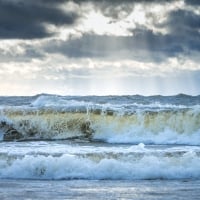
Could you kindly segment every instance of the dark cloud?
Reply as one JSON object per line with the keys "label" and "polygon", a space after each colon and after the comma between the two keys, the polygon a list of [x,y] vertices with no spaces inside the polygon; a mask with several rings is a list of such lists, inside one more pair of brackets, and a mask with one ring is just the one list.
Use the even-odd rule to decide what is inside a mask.
{"label": "dark cloud", "polygon": [[179,53],[183,52],[182,46],[175,42],[175,38],[174,38],[169,35],[155,34],[151,30],[143,29],[136,29],[132,32],[137,33],[132,36],[112,36],[104,35],[84,34],[81,38],[69,40],[65,43],[57,41],[58,42],[53,42],[44,49],[50,53],[59,52],[69,57],[102,57],[111,57],[120,59],[127,58],[136,59],[134,60],[151,61],[160,62],[167,57],[171,57],[175,56]]}
{"label": "dark cloud", "polygon": [[[131,4],[138,3],[170,3],[175,1],[173,0],[74,0],[74,2],[79,3],[91,2],[94,3],[108,3],[113,5],[127,3],[133,3]],[[200,5],[200,4],[199,0],[184,0],[186,4],[196,5]],[[54,0],[50,0],[52,1]],[[61,1],[63,0],[59,0]]]}
{"label": "dark cloud", "polygon": [[165,2],[172,2],[175,0],[74,0],[74,2],[79,3],[91,2],[96,3],[103,3],[108,2],[108,3],[116,5],[116,4],[127,3],[147,3],[162,2],[160,3]]}
{"label": "dark cloud", "polygon": [[122,19],[129,15],[132,11],[134,6],[137,4],[147,5],[157,3],[161,4],[166,3],[173,2],[173,0],[122,0],[100,0],[75,0],[73,1],[79,4],[90,3],[94,5],[94,9],[100,10],[104,16],[109,17],[115,20]]}
{"label": "dark cloud", "polygon": [[[137,25],[134,29],[129,28],[129,30],[132,34],[132,36],[99,35],[82,31],[83,36],[81,38],[71,39],[65,42],[57,40],[53,40],[42,49],[49,53],[54,53],[58,52],[69,57],[96,57],[100,58],[105,57],[128,58],[145,61],[152,61],[159,62],[169,57],[174,57],[186,53],[188,54],[192,51],[200,51],[200,35],[199,31],[200,27],[200,15],[195,14],[192,10],[190,11],[178,9],[167,14],[165,23],[158,24],[156,20],[152,22],[152,31],[150,26],[146,27]],[[39,0],[35,1],[31,0],[26,1],[22,0],[0,0],[0,38],[13,38],[28,39],[49,37],[55,34],[46,30],[44,24],[53,24],[57,26],[64,25],[74,25],[78,17],[82,17],[75,12],[64,12],[57,6],[61,6],[64,2],[70,2],[66,0]],[[104,15],[116,20],[119,20],[120,16],[125,17],[131,13],[135,3],[143,4],[166,3],[173,3],[173,0],[162,1],[154,0],[106,0],[74,0],[73,2],[78,4],[91,3],[94,5],[94,9],[99,9]],[[44,56],[38,52],[32,47],[26,50],[28,57]],[[156,33],[153,31],[153,27],[162,28],[169,30],[167,34]],[[185,4],[197,5],[199,1],[193,1],[185,0]],[[147,5],[144,9],[148,9]]]}
{"label": "dark cloud", "polygon": [[172,40],[172,42],[177,44],[177,45],[182,47],[187,53],[194,50],[195,51],[199,51],[200,49],[200,31],[199,33],[200,25],[200,15],[195,14],[194,12],[185,10],[179,10],[176,10],[169,13],[167,21],[164,23],[157,26],[160,27],[164,27],[169,29],[169,34]]}
{"label": "dark cloud", "polygon": [[46,1],[42,0],[34,1],[10,0],[4,1],[6,0],[0,0],[0,38],[17,38],[24,39],[41,38],[50,36],[54,33],[49,33],[45,28],[44,24],[65,25],[72,25],[76,20],[78,16],[75,12],[65,12],[58,8],[58,5],[64,1],[60,1],[62,0],[56,1]]}
{"label": "dark cloud", "polygon": [[[129,58],[141,61],[150,61],[159,62],[171,57],[175,57],[181,54],[185,54],[189,55],[191,52],[200,50],[200,35],[199,31],[200,27],[200,15],[195,14],[192,10],[188,11],[189,10],[177,9],[179,10],[174,10],[168,13],[165,23],[159,24],[155,20],[152,25],[152,30],[148,27],[136,25],[136,28],[128,30],[134,34],[131,36],[119,36],[97,35],[90,33],[84,33],[82,37],[77,39],[71,39],[65,43],[61,42],[56,42],[50,45],[46,50],[49,52],[53,52],[57,51],[69,57],[104,57]],[[93,2],[101,12],[105,15],[118,20],[121,11],[128,15],[132,10],[132,8],[128,5],[136,3],[159,3],[155,0],[133,1],[125,0],[127,1],[98,1],[76,0],[75,3]],[[163,28],[168,30],[168,34],[156,33],[153,30],[153,26],[158,29]],[[174,1],[158,1],[164,3],[169,3]],[[191,3],[191,1],[186,1],[187,5]]]}
{"label": "dark cloud", "polygon": [[180,10],[172,11],[173,12],[169,13],[169,17],[168,22],[171,28],[174,29],[174,33],[175,32],[179,30],[186,32],[192,30],[196,31],[197,30],[200,28],[200,15],[198,15],[193,12],[179,9]]}
{"label": "dark cloud", "polygon": [[69,57],[106,57],[129,58],[142,61],[150,61],[159,62],[164,60],[169,57],[175,57],[181,54],[185,54],[189,55],[191,52],[200,50],[200,35],[199,31],[200,27],[200,16],[191,11],[181,10],[176,10],[168,13],[168,17],[166,22],[162,24],[153,24],[159,28],[165,28],[169,30],[169,33],[167,34],[156,33],[151,30],[144,27],[139,27],[129,30],[134,34],[131,36],[111,36],[105,35],[85,34],[80,38],[76,39],[72,39],[64,43],[59,42],[52,46],[47,48],[49,52],[53,51],[57,51]]}
{"label": "dark cloud", "polygon": [[[67,0],[36,0],[38,1],[30,0],[25,1],[23,0],[0,0],[0,38],[13,38],[28,39],[49,37],[53,35],[54,33],[48,31],[44,25],[44,24],[65,25],[73,25],[76,21],[79,16],[77,11],[72,12],[72,11],[65,12],[58,7],[63,3],[70,2]],[[134,5],[138,3],[149,4],[158,3],[169,3],[174,1],[172,0],[160,0],[162,1],[154,0],[106,0],[75,0],[71,2],[78,4],[90,3],[94,5],[94,9],[99,9],[102,13],[102,14],[115,20],[125,17],[131,13]],[[197,5],[199,1],[195,0],[191,1],[185,0],[186,3],[193,5],[193,4]],[[174,13],[174,18],[182,18],[182,13],[177,13],[176,17]]]}
{"label": "dark cloud", "polygon": [[185,0],[185,3],[191,5],[196,5],[194,6],[199,5],[200,5],[200,1],[198,0]]}

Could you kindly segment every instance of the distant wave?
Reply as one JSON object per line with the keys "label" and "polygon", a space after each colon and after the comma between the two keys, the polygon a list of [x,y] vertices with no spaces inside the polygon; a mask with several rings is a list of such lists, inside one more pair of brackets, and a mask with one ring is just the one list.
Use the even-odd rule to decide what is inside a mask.
{"label": "distant wave", "polygon": [[148,105],[146,106],[156,103],[162,105],[168,104],[169,105],[174,105],[178,106],[180,105],[189,106],[200,105],[200,95],[196,96],[191,96],[184,94],[180,94],[172,96],[165,96],[157,95],[151,96],[133,95],[111,96],[113,95],[107,96],[66,96],[47,94],[37,94],[39,95],[31,96],[0,96],[0,105],[9,106],[13,106],[34,105],[47,106],[51,104],[55,104],[53,105],[58,107],[60,102],[64,103],[64,101],[73,100],[78,102],[82,102],[96,104],[104,104],[108,103],[112,105],[114,104],[117,105],[122,105],[120,104],[127,105],[137,104],[140,105]]}

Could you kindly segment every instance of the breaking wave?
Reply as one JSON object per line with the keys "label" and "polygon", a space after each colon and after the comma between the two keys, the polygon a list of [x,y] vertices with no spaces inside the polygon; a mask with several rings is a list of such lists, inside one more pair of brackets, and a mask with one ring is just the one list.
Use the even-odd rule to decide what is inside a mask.
{"label": "breaking wave", "polygon": [[86,97],[67,97],[52,95],[41,95],[34,97],[17,97],[0,98],[1,103],[0,112],[0,140],[8,141],[13,140],[44,140],[67,139],[83,139],[91,142],[97,140],[112,143],[128,143],[137,144],[141,142],[148,144],[179,144],[200,145],[200,96],[194,97],[183,95],[179,95],[170,97],[154,96],[150,97],[134,96],[114,96],[98,97],[94,96]]}
{"label": "breaking wave", "polygon": [[115,110],[93,109],[89,109],[85,107],[80,109],[70,107],[71,110],[54,109],[47,107],[49,108],[30,108],[26,109],[18,108],[9,108],[2,110],[0,121],[0,135],[3,140],[41,140],[49,139],[47,140],[60,139],[88,139],[89,141],[98,140],[111,143],[131,143],[136,144],[142,142],[146,144],[181,144],[200,145],[200,111],[196,109],[161,110],[159,111],[149,111],[141,110],[133,112],[122,113]]}
{"label": "breaking wave", "polygon": [[[47,155],[49,154],[29,154],[23,155],[1,154],[0,157],[0,178],[10,178],[33,179],[58,179],[56,180],[65,179],[110,179],[108,180],[117,179],[129,180],[142,179],[196,179],[200,178],[200,158],[199,152],[192,151],[174,152],[161,154],[157,153],[145,153],[145,148],[143,152],[116,153],[112,152],[108,153],[102,152],[75,154]],[[144,148],[140,143],[140,148]]]}
{"label": "breaking wave", "polygon": [[193,97],[181,94],[176,96],[162,97],[164,96],[154,96],[146,97],[137,95],[131,96],[87,96],[83,97],[73,96],[66,96],[46,95],[44,94],[31,97],[0,97],[0,179],[6,178],[17,179],[52,179],[59,180],[63,179],[116,180],[171,179],[200,179],[200,96]]}

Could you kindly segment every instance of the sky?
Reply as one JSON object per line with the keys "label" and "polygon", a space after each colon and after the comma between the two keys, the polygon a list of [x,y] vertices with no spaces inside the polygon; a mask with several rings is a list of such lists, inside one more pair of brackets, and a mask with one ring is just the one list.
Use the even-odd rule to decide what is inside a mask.
{"label": "sky", "polygon": [[92,0],[75,0],[71,1],[65,0],[0,0],[0,95],[33,95],[43,93],[66,95],[132,95],[136,94],[145,95],[173,95],[183,93],[191,95],[200,95],[200,0]]}

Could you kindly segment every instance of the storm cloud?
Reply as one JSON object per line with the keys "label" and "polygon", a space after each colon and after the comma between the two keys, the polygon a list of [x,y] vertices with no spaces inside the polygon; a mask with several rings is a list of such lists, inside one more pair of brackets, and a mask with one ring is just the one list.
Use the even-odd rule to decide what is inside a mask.
{"label": "storm cloud", "polygon": [[193,29],[189,30],[184,30],[178,29],[182,32],[178,35],[174,30],[174,26],[169,28],[173,28],[173,32],[164,35],[160,33],[155,33],[151,30],[143,28],[133,29],[133,36],[112,36],[106,35],[84,34],[82,37],[73,39],[73,38],[65,42],[61,41],[53,41],[45,47],[45,51],[52,53],[60,53],[68,57],[75,57],[80,58],[84,57],[89,58],[100,58],[111,57],[119,59],[131,59],[143,61],[149,61],[160,62],[170,57],[175,57],[182,54],[184,55],[192,52],[193,51],[200,51],[200,33],[196,30]]}
{"label": "storm cloud", "polygon": [[[200,51],[200,14],[195,13],[195,9],[188,10],[186,6],[183,8],[173,9],[166,13],[164,21],[160,22],[156,18],[152,18],[151,27],[144,24],[134,23],[136,24],[130,24],[126,31],[130,34],[121,36],[119,35],[100,34],[90,31],[88,32],[83,30],[81,37],[75,38],[70,38],[66,41],[53,41],[46,46],[45,49],[48,53],[53,53],[58,52],[68,57],[72,57],[83,58],[81,57],[91,58],[112,57],[122,59],[130,59],[141,60],[149,62],[161,62],[171,57],[190,54],[194,51]],[[128,5],[132,2],[132,6],[140,2],[140,6],[142,1],[128,1],[128,0],[121,3],[119,1],[115,1],[111,4],[112,1],[74,1],[77,3],[92,2],[101,12],[104,16],[120,21],[119,17],[119,13],[123,11],[126,18],[135,8]],[[143,1],[142,5],[147,19],[155,15],[157,15],[147,9],[147,4],[154,6],[155,1]],[[169,6],[171,1],[159,1],[163,4]],[[189,1],[185,1],[185,5],[189,5]],[[162,29],[166,30],[166,33],[161,32]]]}
{"label": "storm cloud", "polygon": [[[190,51],[200,51],[200,15],[195,12],[195,9],[186,9],[188,5],[198,5],[198,1],[191,1],[187,0],[183,1],[186,6],[183,8],[175,8],[166,13],[164,22],[157,20],[156,14],[148,8],[158,4],[168,7],[175,1],[139,0],[132,1],[128,0],[122,1],[114,1],[110,0],[106,1],[78,0],[71,1],[63,0],[54,1],[52,0],[48,1],[42,0],[35,1],[11,0],[0,0],[0,39],[38,39],[54,37],[50,43],[44,45],[41,49],[48,53],[60,53],[68,57],[86,58],[103,57],[113,57],[134,59],[141,60],[141,59],[159,62],[168,57],[174,57],[180,54],[190,53]],[[85,7],[92,4],[92,9],[98,10],[101,14],[109,19],[111,24],[121,21],[133,12],[136,5],[139,5],[143,9],[146,20],[152,17],[150,26],[147,27],[145,23],[140,25],[137,21],[133,23],[127,22],[128,26],[124,28],[128,35],[114,35],[106,33],[99,34],[92,30],[83,29],[79,30],[79,25],[78,19],[83,20],[87,17],[87,13],[84,13],[84,9],[88,11]],[[67,40],[63,41],[56,37],[56,28],[49,30],[46,25],[52,25],[56,27],[70,27],[75,33],[81,33],[80,37],[71,37]],[[36,57],[42,55],[41,51],[37,53],[37,47],[29,45],[26,47],[26,56],[31,57]],[[78,6],[77,9],[61,9],[62,6],[67,8],[69,1]],[[166,33],[161,32],[162,29],[167,30]]]}
{"label": "storm cloud", "polygon": [[[200,89],[196,88],[195,84],[199,86],[200,56],[200,1],[196,0],[106,0],[25,0],[0,0],[0,78],[4,85],[12,88],[11,82],[14,78],[16,84],[20,84],[17,88],[27,85],[25,92],[32,90],[36,93],[39,91],[48,93],[48,91],[57,91],[57,87],[61,87],[60,92],[66,87],[69,91],[76,91],[77,95],[84,85],[96,91],[96,87],[101,87],[101,81],[108,83],[108,92],[113,90],[109,90],[109,80],[112,79],[110,88],[114,88],[116,83],[121,79],[120,85],[124,85],[124,88],[120,86],[120,91],[124,90],[138,92],[141,81],[145,85],[156,79],[158,83],[165,79],[165,85],[169,85],[168,93],[180,90],[180,93],[186,91],[200,92]],[[180,82],[175,91],[171,88],[176,79]],[[190,83],[186,89],[182,87],[186,79],[190,79]],[[51,84],[52,90],[41,91]],[[10,90],[1,88],[0,89],[3,93]],[[159,93],[163,87],[159,85]],[[103,92],[105,88],[98,88]],[[156,87],[151,91],[156,92]],[[98,84],[94,83],[98,78]],[[92,82],[95,86],[89,86]],[[38,89],[43,84],[42,89]],[[145,92],[149,90],[143,88]]]}
{"label": "storm cloud", "polygon": [[4,0],[0,0],[0,38],[8,38],[29,39],[49,37],[53,35],[53,33],[49,32],[45,26],[46,24],[61,25],[71,25],[75,22],[78,17],[77,13],[71,12],[64,12],[57,6],[64,1],[45,1],[41,0],[37,1],[10,0],[6,1]]}

